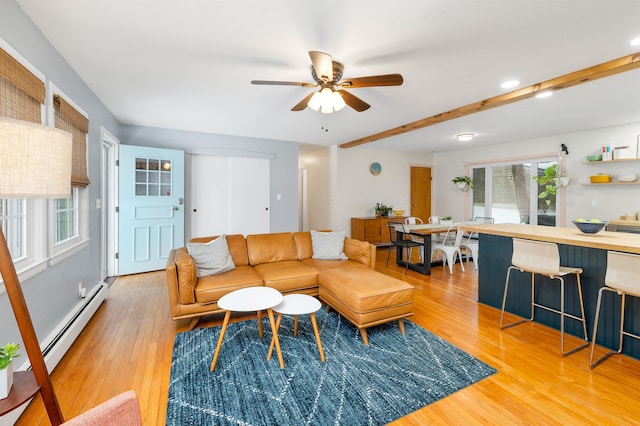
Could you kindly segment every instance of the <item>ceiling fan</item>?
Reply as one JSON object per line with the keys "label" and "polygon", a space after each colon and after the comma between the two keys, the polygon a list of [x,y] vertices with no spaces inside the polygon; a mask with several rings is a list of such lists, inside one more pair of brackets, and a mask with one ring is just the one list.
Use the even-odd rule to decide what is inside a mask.
{"label": "ceiling fan", "polygon": [[317,51],[308,51],[312,63],[311,72],[314,83],[278,81],[258,80],[251,81],[252,84],[261,85],[289,85],[305,87],[320,87],[320,90],[309,94],[290,110],[295,111],[302,111],[308,106],[313,109],[326,113],[336,111],[347,105],[359,112],[367,110],[370,105],[344,89],[380,86],[398,86],[403,84],[403,78],[401,74],[391,74],[354,78],[342,80],[344,68],[343,64],[333,60],[330,54]]}

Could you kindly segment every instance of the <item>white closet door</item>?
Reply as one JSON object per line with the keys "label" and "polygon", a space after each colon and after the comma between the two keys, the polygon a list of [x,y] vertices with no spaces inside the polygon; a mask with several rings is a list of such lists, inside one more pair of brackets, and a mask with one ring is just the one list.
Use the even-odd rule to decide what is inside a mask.
{"label": "white closet door", "polygon": [[226,234],[241,234],[268,233],[270,229],[270,189],[269,185],[270,161],[266,159],[261,159],[199,155],[191,155],[191,238],[196,237]]}
{"label": "white closet door", "polygon": [[229,233],[238,233],[246,235],[251,234],[270,233],[270,160],[264,159],[231,157],[230,162],[231,175],[230,196],[232,210],[230,221]]}

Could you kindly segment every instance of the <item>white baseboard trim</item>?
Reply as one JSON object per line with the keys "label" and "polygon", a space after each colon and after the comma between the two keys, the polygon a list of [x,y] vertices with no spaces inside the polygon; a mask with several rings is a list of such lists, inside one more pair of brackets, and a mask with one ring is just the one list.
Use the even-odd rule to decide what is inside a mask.
{"label": "white baseboard trim", "polygon": [[[102,303],[108,296],[108,285],[103,282],[99,282],[91,291],[60,323],[41,344],[41,350],[44,356],[48,371],[52,372],[77,338]],[[28,401],[20,407],[5,415],[0,418],[0,426],[13,426],[28,405]],[[15,371],[25,371],[31,368],[28,359]]]}

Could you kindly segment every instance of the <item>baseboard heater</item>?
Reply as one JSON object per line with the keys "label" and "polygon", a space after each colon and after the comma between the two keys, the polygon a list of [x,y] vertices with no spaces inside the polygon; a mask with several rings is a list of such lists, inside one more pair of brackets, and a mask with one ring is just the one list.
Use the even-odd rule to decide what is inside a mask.
{"label": "baseboard heater", "polygon": [[[103,282],[99,282],[90,292],[61,322],[49,335],[41,344],[41,349],[49,372],[52,372],[77,338],[102,303],[108,296],[108,285]],[[28,405],[28,402],[21,407],[5,415],[0,417],[0,426],[6,426],[13,425]],[[18,371],[24,371],[32,369],[28,360],[16,369]]]}
{"label": "baseboard heater", "polygon": [[82,301],[41,344],[43,354],[47,367],[50,372],[55,368],[92,317],[102,303],[108,297],[108,285],[102,281],[91,290],[91,291]]}

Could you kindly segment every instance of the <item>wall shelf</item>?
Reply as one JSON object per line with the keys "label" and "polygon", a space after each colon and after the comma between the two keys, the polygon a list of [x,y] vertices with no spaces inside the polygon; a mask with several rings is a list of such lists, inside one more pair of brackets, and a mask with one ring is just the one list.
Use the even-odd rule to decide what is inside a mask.
{"label": "wall shelf", "polygon": [[580,185],[585,186],[615,186],[636,185],[640,185],[640,181],[636,181],[632,182],[619,182],[599,183],[583,183]]}
{"label": "wall shelf", "polygon": [[640,161],[640,158],[630,158],[628,159],[609,160],[607,161],[596,161],[590,162],[588,161],[581,163],[584,164],[592,165],[603,164],[620,163]]}

